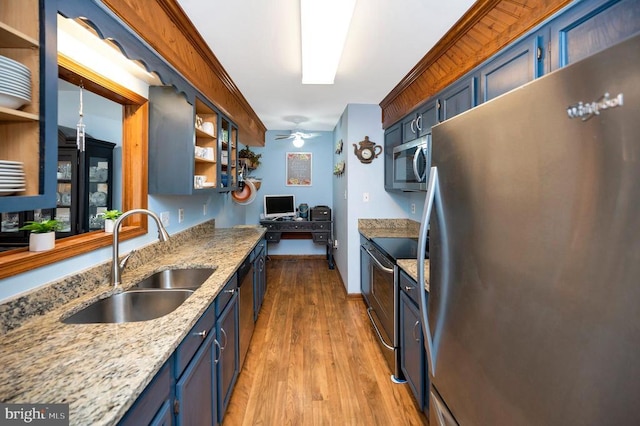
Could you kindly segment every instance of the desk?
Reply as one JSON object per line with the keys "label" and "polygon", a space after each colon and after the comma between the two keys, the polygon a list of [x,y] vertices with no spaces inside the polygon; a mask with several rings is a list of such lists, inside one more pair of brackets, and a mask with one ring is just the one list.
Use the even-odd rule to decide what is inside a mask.
{"label": "desk", "polygon": [[323,244],[326,246],[326,254],[329,265],[329,269],[334,269],[332,230],[332,221],[311,221],[305,220],[301,221],[293,220],[261,220],[259,223],[267,229],[265,237],[268,242],[277,243],[282,239],[312,239],[314,243]]}

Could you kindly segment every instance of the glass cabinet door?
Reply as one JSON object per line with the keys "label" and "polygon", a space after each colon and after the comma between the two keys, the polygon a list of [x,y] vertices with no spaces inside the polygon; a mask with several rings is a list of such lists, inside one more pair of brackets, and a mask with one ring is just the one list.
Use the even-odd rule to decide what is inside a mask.
{"label": "glass cabinet door", "polygon": [[77,182],[78,178],[77,159],[77,154],[75,150],[67,149],[60,149],[58,153],[57,183],[56,196],[56,208],[54,216],[61,224],[61,228],[57,234],[57,238],[77,234],[76,217],[77,212],[74,207],[77,203],[78,193]]}
{"label": "glass cabinet door", "polygon": [[111,158],[104,156],[88,154],[86,159],[88,170],[88,187],[86,188],[88,195],[88,205],[85,205],[86,211],[81,213],[81,217],[86,218],[85,225],[87,231],[99,230],[104,228],[104,219],[101,214],[112,208],[111,197]]}

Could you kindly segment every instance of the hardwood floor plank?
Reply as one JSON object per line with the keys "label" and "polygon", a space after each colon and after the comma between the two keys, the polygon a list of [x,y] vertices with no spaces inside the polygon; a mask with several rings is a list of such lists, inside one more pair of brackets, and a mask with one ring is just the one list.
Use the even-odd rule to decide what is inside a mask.
{"label": "hardwood floor plank", "polygon": [[324,259],[273,259],[267,262],[267,275],[268,287],[246,359],[224,419],[224,426],[247,425],[422,425],[429,424],[423,413],[417,410],[407,384],[393,384],[390,379],[390,372],[371,330],[363,301],[359,298],[347,297],[336,270],[329,270]]}

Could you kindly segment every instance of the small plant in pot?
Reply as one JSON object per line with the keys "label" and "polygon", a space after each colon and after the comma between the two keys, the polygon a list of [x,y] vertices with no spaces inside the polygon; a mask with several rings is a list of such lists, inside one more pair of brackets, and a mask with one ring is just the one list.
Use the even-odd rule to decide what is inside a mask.
{"label": "small plant in pot", "polygon": [[46,220],[25,222],[27,223],[19,229],[30,231],[29,244],[29,251],[39,252],[53,249],[55,245],[55,231],[61,230],[61,225],[56,219],[50,219]]}
{"label": "small plant in pot", "polygon": [[105,232],[110,233],[114,231],[114,226],[117,219],[124,213],[119,210],[116,209],[112,210],[108,210],[100,214],[105,218],[104,227]]}
{"label": "small plant in pot", "polygon": [[258,154],[253,152],[248,146],[240,150],[238,154],[239,158],[246,158],[247,166],[252,169],[255,169],[261,164],[260,159],[263,154]]}

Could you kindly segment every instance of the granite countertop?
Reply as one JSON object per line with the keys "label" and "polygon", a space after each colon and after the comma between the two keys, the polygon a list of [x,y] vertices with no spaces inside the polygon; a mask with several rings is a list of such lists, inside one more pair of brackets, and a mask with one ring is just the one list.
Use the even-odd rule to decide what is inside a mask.
{"label": "granite countertop", "polygon": [[[112,425],[121,419],[221,290],[224,285],[263,236],[265,228],[221,228],[194,235],[185,243],[168,247],[142,264],[127,267],[122,276],[124,290],[160,269],[188,267],[216,267],[215,272],[178,308],[168,315],[149,321],[118,324],[64,324],[60,320],[88,305],[98,298],[117,292],[108,283],[44,314],[34,317],[0,337],[0,357],[2,364],[0,371],[0,401],[7,403],[69,403],[70,425]],[[156,243],[159,248],[165,243]]]}
{"label": "granite countertop", "polygon": [[399,237],[418,238],[420,223],[409,219],[358,219],[358,230],[361,235],[368,239],[383,237]]}
{"label": "granite countertop", "polygon": [[[408,274],[414,281],[418,282],[417,263],[416,259],[398,259],[397,262],[398,266]],[[429,281],[430,263],[428,259],[424,261],[425,269],[425,288],[428,293],[429,290]]]}
{"label": "granite countertop", "polygon": [[[360,234],[367,239],[396,237],[405,238],[419,238],[420,223],[409,219],[358,219],[358,229]],[[417,282],[418,281],[417,272],[417,263],[416,259],[398,259],[396,264]],[[429,274],[429,259],[425,260],[425,289],[429,292],[429,284],[428,280]]]}

